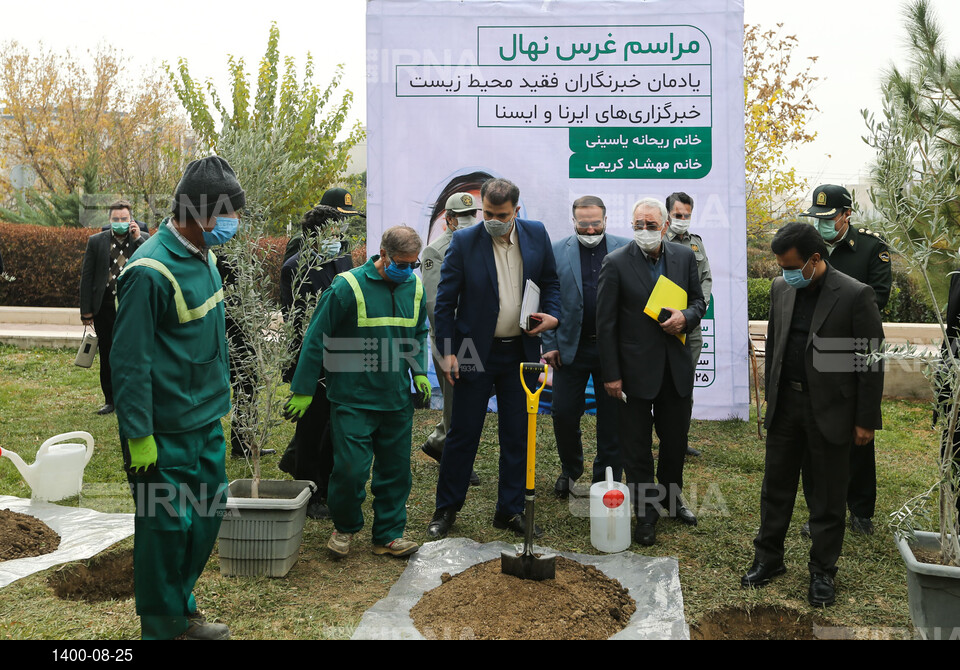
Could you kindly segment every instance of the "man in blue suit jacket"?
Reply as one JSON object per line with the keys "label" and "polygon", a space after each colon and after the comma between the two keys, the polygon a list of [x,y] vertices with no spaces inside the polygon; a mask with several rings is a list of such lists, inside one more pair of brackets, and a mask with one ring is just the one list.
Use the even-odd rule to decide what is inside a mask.
{"label": "man in blue suit jacket", "polygon": [[[427,529],[430,537],[445,537],[465,499],[492,388],[496,388],[499,417],[500,451],[498,501],[493,526],[524,534],[524,500],[527,426],[525,396],[519,377],[520,363],[540,361],[540,334],[557,326],[560,312],[559,284],[550,238],[541,222],[518,219],[519,188],[505,179],[491,179],[480,188],[484,223],[455,232],[443,261],[435,308],[436,339],[448,381],[454,386],[453,417],[441,461],[436,494],[436,511]],[[540,288],[539,324],[522,330],[519,321],[523,288],[529,278]],[[526,381],[532,389],[536,376]]]}
{"label": "man in blue suit jacket", "polygon": [[593,464],[592,482],[604,480],[606,466],[612,467],[615,480],[620,481],[622,467],[619,456],[617,428],[617,401],[603,391],[597,345],[596,301],[600,267],[607,254],[629,243],[629,239],[605,234],[606,222],[606,209],[602,200],[595,196],[583,196],[575,201],[572,208],[575,234],[553,244],[561,289],[561,311],[559,328],[543,334],[543,358],[553,368],[552,411],[555,437],[562,470],[554,489],[557,497],[566,498],[584,469],[580,422],[585,409],[585,391],[589,376],[593,377],[597,411],[597,454]]}

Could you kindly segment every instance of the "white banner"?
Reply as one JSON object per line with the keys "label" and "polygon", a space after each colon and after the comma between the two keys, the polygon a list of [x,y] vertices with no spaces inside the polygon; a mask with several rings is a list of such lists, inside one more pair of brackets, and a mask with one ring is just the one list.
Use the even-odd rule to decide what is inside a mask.
{"label": "white banner", "polygon": [[671,192],[684,191],[695,200],[691,231],[702,236],[713,274],[713,296],[703,323],[704,349],[696,374],[694,416],[705,419],[748,418],[749,406],[742,67],[743,0],[369,0],[367,14],[368,140],[368,254],[376,254],[383,229],[401,223],[415,227],[427,243],[442,233],[444,199],[455,191],[479,191],[480,183],[489,176],[510,178],[521,190],[521,217],[543,221],[555,242],[574,233],[570,206],[577,197],[594,194],[606,203],[609,233],[632,238],[631,207],[642,196],[664,200]]}

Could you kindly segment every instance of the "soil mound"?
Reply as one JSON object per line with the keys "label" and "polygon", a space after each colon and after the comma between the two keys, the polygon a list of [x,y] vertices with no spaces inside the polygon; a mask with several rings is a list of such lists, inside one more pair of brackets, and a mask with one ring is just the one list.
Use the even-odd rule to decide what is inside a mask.
{"label": "soil mound", "polygon": [[61,537],[46,524],[35,517],[8,510],[0,510],[0,561],[39,556],[55,551],[59,546]]}
{"label": "soil mound", "polygon": [[606,639],[625,628],[636,608],[635,603],[618,581],[609,578],[596,568],[558,556],[556,566],[556,579],[542,581],[524,580],[501,573],[500,558],[476,565],[455,576],[443,575],[443,584],[426,593],[411,610],[411,616],[418,630],[428,639],[524,639],[587,640]]}

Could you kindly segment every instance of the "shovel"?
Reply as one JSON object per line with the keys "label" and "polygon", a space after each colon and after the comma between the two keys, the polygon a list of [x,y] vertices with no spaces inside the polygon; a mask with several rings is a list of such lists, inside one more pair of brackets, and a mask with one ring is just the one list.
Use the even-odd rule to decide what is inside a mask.
{"label": "shovel", "polygon": [[[555,578],[556,556],[551,554],[536,556],[533,552],[533,540],[535,496],[536,420],[540,394],[546,384],[546,376],[549,368],[546,364],[532,363],[521,363],[520,368],[521,383],[526,393],[528,418],[526,472],[525,509],[525,535],[522,553],[501,552],[501,572],[522,579],[529,579],[539,581]],[[526,384],[523,375],[524,371],[543,373],[544,382],[532,393]]]}

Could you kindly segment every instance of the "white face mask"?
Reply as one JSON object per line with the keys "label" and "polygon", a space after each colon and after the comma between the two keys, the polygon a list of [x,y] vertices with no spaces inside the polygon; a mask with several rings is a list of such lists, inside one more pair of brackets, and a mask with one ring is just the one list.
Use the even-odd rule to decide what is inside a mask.
{"label": "white face mask", "polygon": [[669,227],[668,233],[671,237],[671,239],[676,236],[685,234],[689,231],[690,225],[690,220],[684,220],[671,217]]}
{"label": "white face mask", "polygon": [[647,229],[634,230],[634,240],[643,252],[649,253],[656,250],[661,246],[661,230],[647,230]]}
{"label": "white face mask", "polygon": [[605,233],[600,233],[592,235],[582,234],[577,234],[577,238],[582,245],[588,248],[594,248],[598,246],[603,239]]}
{"label": "white face mask", "polygon": [[457,229],[465,228],[475,224],[476,222],[476,214],[460,214],[456,218],[458,222]]}

